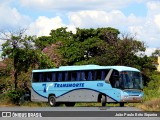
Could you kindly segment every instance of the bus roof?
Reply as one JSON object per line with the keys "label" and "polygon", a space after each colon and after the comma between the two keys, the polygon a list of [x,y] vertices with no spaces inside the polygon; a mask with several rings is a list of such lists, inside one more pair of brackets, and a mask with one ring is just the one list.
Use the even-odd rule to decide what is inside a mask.
{"label": "bus roof", "polygon": [[58,68],[44,69],[33,70],[32,72],[46,72],[61,71],[70,71],[85,70],[93,70],[108,69],[114,69],[120,72],[121,71],[135,71],[140,72],[138,69],[130,67],[124,66],[106,66],[92,65],[78,65],[74,66],[62,66]]}

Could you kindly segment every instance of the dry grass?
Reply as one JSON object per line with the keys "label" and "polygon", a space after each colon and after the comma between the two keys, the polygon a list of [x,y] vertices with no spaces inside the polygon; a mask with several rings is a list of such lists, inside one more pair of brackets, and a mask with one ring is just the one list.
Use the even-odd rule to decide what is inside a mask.
{"label": "dry grass", "polygon": [[44,102],[26,102],[21,105],[19,106],[32,107],[49,107],[49,104]]}
{"label": "dry grass", "polygon": [[153,100],[145,101],[142,105],[141,103],[138,107],[143,110],[146,111],[160,111],[160,99],[151,99]]}

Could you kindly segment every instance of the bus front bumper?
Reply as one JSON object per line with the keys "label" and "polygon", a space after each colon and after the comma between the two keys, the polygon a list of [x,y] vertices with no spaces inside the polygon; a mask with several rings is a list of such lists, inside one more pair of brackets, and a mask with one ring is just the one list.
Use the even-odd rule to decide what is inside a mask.
{"label": "bus front bumper", "polygon": [[143,101],[143,97],[141,96],[124,96],[122,97],[121,98],[121,102],[128,102],[135,103],[142,102]]}

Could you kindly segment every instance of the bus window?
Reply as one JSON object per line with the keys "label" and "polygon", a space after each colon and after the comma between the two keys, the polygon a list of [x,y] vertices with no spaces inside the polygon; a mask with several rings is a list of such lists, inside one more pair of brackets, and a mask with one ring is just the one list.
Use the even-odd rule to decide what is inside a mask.
{"label": "bus window", "polygon": [[43,82],[43,73],[39,73],[39,82]]}
{"label": "bus window", "polygon": [[93,80],[97,80],[97,71],[93,71]]}
{"label": "bus window", "polygon": [[81,72],[77,72],[77,74],[76,81],[80,81]]}
{"label": "bus window", "polygon": [[71,72],[71,81],[75,81],[77,76],[77,73],[75,72]]}
{"label": "bus window", "polygon": [[92,80],[92,72],[90,71],[88,71],[88,79],[86,80]]}
{"label": "bus window", "polygon": [[81,78],[82,80],[86,80],[85,77],[85,72],[83,70],[81,73]]}
{"label": "bus window", "polygon": [[106,76],[106,74],[104,70],[102,70],[101,73],[101,80],[104,80]]}
{"label": "bus window", "polygon": [[60,71],[58,74],[58,81],[62,81],[62,73]]}
{"label": "bus window", "polygon": [[45,73],[45,81],[50,82],[52,77],[52,76],[51,72],[47,72],[49,73]]}
{"label": "bus window", "polygon": [[65,81],[68,81],[69,76],[68,73],[69,72],[65,72]]}
{"label": "bus window", "polygon": [[33,76],[32,81],[35,82],[39,82],[39,73],[33,73]]}
{"label": "bus window", "polygon": [[121,85],[120,77],[119,76],[119,72],[115,70],[114,69],[112,73],[109,81],[110,81],[112,87],[117,88],[119,88]]}
{"label": "bus window", "polygon": [[101,80],[101,71],[99,69],[97,72],[97,76],[96,80]]}
{"label": "bus window", "polygon": [[56,73],[54,71],[52,74],[52,81],[56,81]]}

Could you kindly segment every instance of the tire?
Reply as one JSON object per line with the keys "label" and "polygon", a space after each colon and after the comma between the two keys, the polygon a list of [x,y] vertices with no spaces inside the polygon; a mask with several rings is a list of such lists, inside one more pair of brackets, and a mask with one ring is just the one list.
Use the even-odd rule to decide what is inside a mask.
{"label": "tire", "polygon": [[73,107],[75,104],[75,102],[68,102],[64,104],[66,105],[64,106],[69,107]]}
{"label": "tire", "polygon": [[101,103],[102,107],[106,106],[106,97],[107,96],[103,95],[101,97]]}
{"label": "tire", "polygon": [[124,103],[122,101],[120,104],[120,107],[124,107]]}
{"label": "tire", "polygon": [[56,105],[56,100],[55,96],[51,95],[50,97],[49,95],[48,102],[51,107],[57,106]]}

